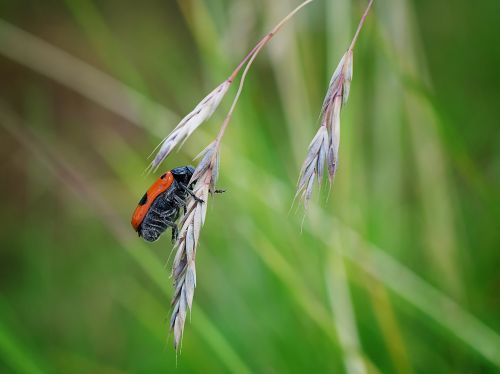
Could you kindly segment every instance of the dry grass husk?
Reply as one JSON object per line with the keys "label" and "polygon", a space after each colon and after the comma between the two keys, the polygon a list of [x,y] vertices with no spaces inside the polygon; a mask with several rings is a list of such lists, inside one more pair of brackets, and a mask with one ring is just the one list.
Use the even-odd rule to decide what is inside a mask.
{"label": "dry grass husk", "polygon": [[360,31],[374,0],[370,0],[361,19],[355,34],[349,47],[342,57],[331,78],[323,103],[320,115],[320,128],[311,142],[299,176],[295,198],[299,197],[303,202],[306,210],[311,197],[315,179],[321,184],[323,177],[325,165],[326,165],[330,184],[333,183],[338,166],[340,139],[340,118],[342,107],[346,104],[348,100],[353,73],[353,49]]}

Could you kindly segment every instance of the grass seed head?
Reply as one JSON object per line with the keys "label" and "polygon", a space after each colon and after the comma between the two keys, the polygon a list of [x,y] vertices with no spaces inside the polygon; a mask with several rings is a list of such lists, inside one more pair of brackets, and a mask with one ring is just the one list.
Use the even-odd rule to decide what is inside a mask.
{"label": "grass seed head", "polygon": [[178,349],[182,338],[187,311],[191,310],[196,284],[196,274],[195,259],[200,233],[205,220],[208,197],[209,193],[213,191],[216,182],[219,159],[215,142],[213,142],[200,154],[201,160],[194,172],[190,183],[194,182],[193,192],[197,199],[191,198],[186,207],[186,212],[179,225],[180,227],[179,236],[175,246],[177,250],[172,267],[172,276],[174,280],[174,294],[172,302],[173,309],[169,328],[174,332],[174,349]]}
{"label": "grass seed head", "polygon": [[328,146],[328,132],[326,126],[321,126],[309,146],[307,155],[302,167],[297,186],[297,191],[295,197],[300,197],[306,207],[312,195],[312,190],[315,178],[321,179],[323,172]]}
{"label": "grass seed head", "polygon": [[183,144],[187,139],[202,123],[206,121],[212,116],[230,87],[231,83],[229,80],[226,80],[211,92],[196,106],[194,110],[184,117],[176,127],[160,144],[160,148],[150,165],[150,170],[156,170],[161,163],[171,152],[174,148]]}
{"label": "grass seed head", "polygon": [[340,113],[343,105],[347,103],[353,71],[353,60],[352,51],[348,50],[342,57],[331,78],[328,89],[323,102],[320,118],[320,127],[309,146],[307,155],[302,167],[297,188],[296,197],[299,196],[303,201],[306,208],[311,197],[315,177],[320,185],[323,178],[324,167],[326,162],[328,173],[328,179],[332,184],[338,164],[338,155],[340,140]]}

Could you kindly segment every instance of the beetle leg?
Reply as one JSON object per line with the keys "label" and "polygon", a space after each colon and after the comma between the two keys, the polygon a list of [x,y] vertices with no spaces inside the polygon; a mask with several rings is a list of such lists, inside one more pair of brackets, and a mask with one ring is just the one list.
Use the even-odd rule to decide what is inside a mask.
{"label": "beetle leg", "polygon": [[172,216],[175,212],[175,209],[172,209],[159,213],[159,217],[160,217],[165,220],[170,221],[168,218]]}
{"label": "beetle leg", "polygon": [[167,219],[165,219],[165,225],[170,226],[172,229],[172,243],[174,243],[176,242],[178,237],[179,237],[179,228],[178,228],[176,223],[171,221]]}
{"label": "beetle leg", "polygon": [[[176,223],[165,218],[161,221],[162,223],[164,226],[163,228],[167,227],[171,227],[172,231],[172,243],[174,243],[177,241],[178,237],[178,231],[179,233],[178,227]],[[156,220],[154,221],[158,222],[161,222],[160,221]]]}
{"label": "beetle leg", "polygon": [[172,226],[172,242],[173,244],[176,243],[179,234],[179,230],[177,225],[173,225],[175,226]]}
{"label": "beetle leg", "polygon": [[165,219],[164,222],[166,226],[173,227],[171,228],[177,227],[177,224],[174,222],[167,219]]}
{"label": "beetle leg", "polygon": [[175,195],[174,194],[174,199],[176,203],[180,206],[186,207],[184,206],[188,205],[186,203],[186,201]]}
{"label": "beetle leg", "polygon": [[163,231],[165,229],[165,225],[163,225],[163,222],[158,220],[153,221],[162,224],[160,225],[152,223],[149,223],[149,225]]}
{"label": "beetle leg", "polygon": [[172,231],[172,243],[174,243],[177,241],[178,235],[178,227],[176,223],[167,219],[164,219],[164,224],[167,226],[171,227]]}
{"label": "beetle leg", "polygon": [[194,192],[185,185],[184,184],[179,182],[180,183],[178,183],[181,188],[191,196],[199,203],[204,203],[204,201],[195,195]]}
{"label": "beetle leg", "polygon": [[177,226],[176,223],[170,220],[164,216],[160,216],[160,219],[152,219],[151,222],[157,223],[155,224],[151,223],[152,226],[163,229],[163,230],[167,228],[168,227],[172,227],[172,228]]}

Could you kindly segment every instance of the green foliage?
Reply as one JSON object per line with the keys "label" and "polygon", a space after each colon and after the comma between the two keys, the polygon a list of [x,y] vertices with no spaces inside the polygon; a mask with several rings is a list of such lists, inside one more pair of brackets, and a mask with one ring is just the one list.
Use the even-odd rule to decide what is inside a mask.
{"label": "green foliage", "polygon": [[[230,73],[243,56],[266,31],[297,4],[291,1],[222,1],[184,0],[176,2],[87,1],[39,2],[27,1],[0,3],[0,76],[2,80],[0,111],[2,198],[0,266],[0,371],[29,373],[216,372],[496,372],[500,365],[500,308],[498,304],[499,193],[498,106],[486,111],[484,102],[498,102],[496,65],[471,66],[489,58],[482,37],[493,47],[500,34],[484,26],[480,15],[469,19],[470,8],[484,8],[487,17],[500,11],[496,2],[457,6],[448,23],[435,19],[445,1],[376,1],[354,52],[354,72],[349,103],[343,108],[339,166],[333,187],[316,190],[302,228],[302,211],[290,210],[302,159],[317,128],[317,118],[330,76],[348,45],[366,2],[345,0],[315,1],[298,14],[266,47],[253,66],[222,145],[219,186],[228,192],[210,200],[197,257],[197,286],[192,316],[187,322],[180,356],[176,357],[168,330],[171,284],[168,259],[172,247],[167,235],[151,245],[138,239],[128,222],[136,203],[157,175],[144,176],[147,156],[183,115]],[[231,88],[214,117],[192,135],[180,152],[171,154],[160,168],[168,169],[189,163],[215,136],[236,89]],[[478,26],[474,44],[460,29],[470,20]],[[460,77],[471,87],[456,86]]]}

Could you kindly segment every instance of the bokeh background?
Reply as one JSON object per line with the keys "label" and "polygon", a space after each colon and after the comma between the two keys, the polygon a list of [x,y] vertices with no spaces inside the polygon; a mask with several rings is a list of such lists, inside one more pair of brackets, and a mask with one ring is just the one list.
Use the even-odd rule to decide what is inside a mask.
{"label": "bokeh background", "polygon": [[[181,354],[176,357],[168,331],[171,288],[168,259],[171,248],[168,234],[152,245],[138,239],[128,222],[138,200],[158,175],[144,175],[151,150],[199,100],[224,79],[259,38],[298,3],[294,0],[181,0],[177,1],[5,0],[0,2],[0,269],[0,372],[41,373],[91,373],[220,372],[477,373],[498,372],[500,365],[500,129],[500,37],[500,1],[376,0],[356,48],[350,101],[343,111],[340,166],[333,188],[317,190],[301,231],[303,212],[290,210],[299,169],[317,127],[318,112],[331,74],[348,45],[366,2],[358,0],[317,0],[305,8],[268,45],[253,66],[222,147],[220,186],[228,192],[211,200],[197,256],[198,285],[191,319],[186,324]],[[215,115],[161,166],[164,170],[187,163],[213,139],[235,92],[234,86]]]}

